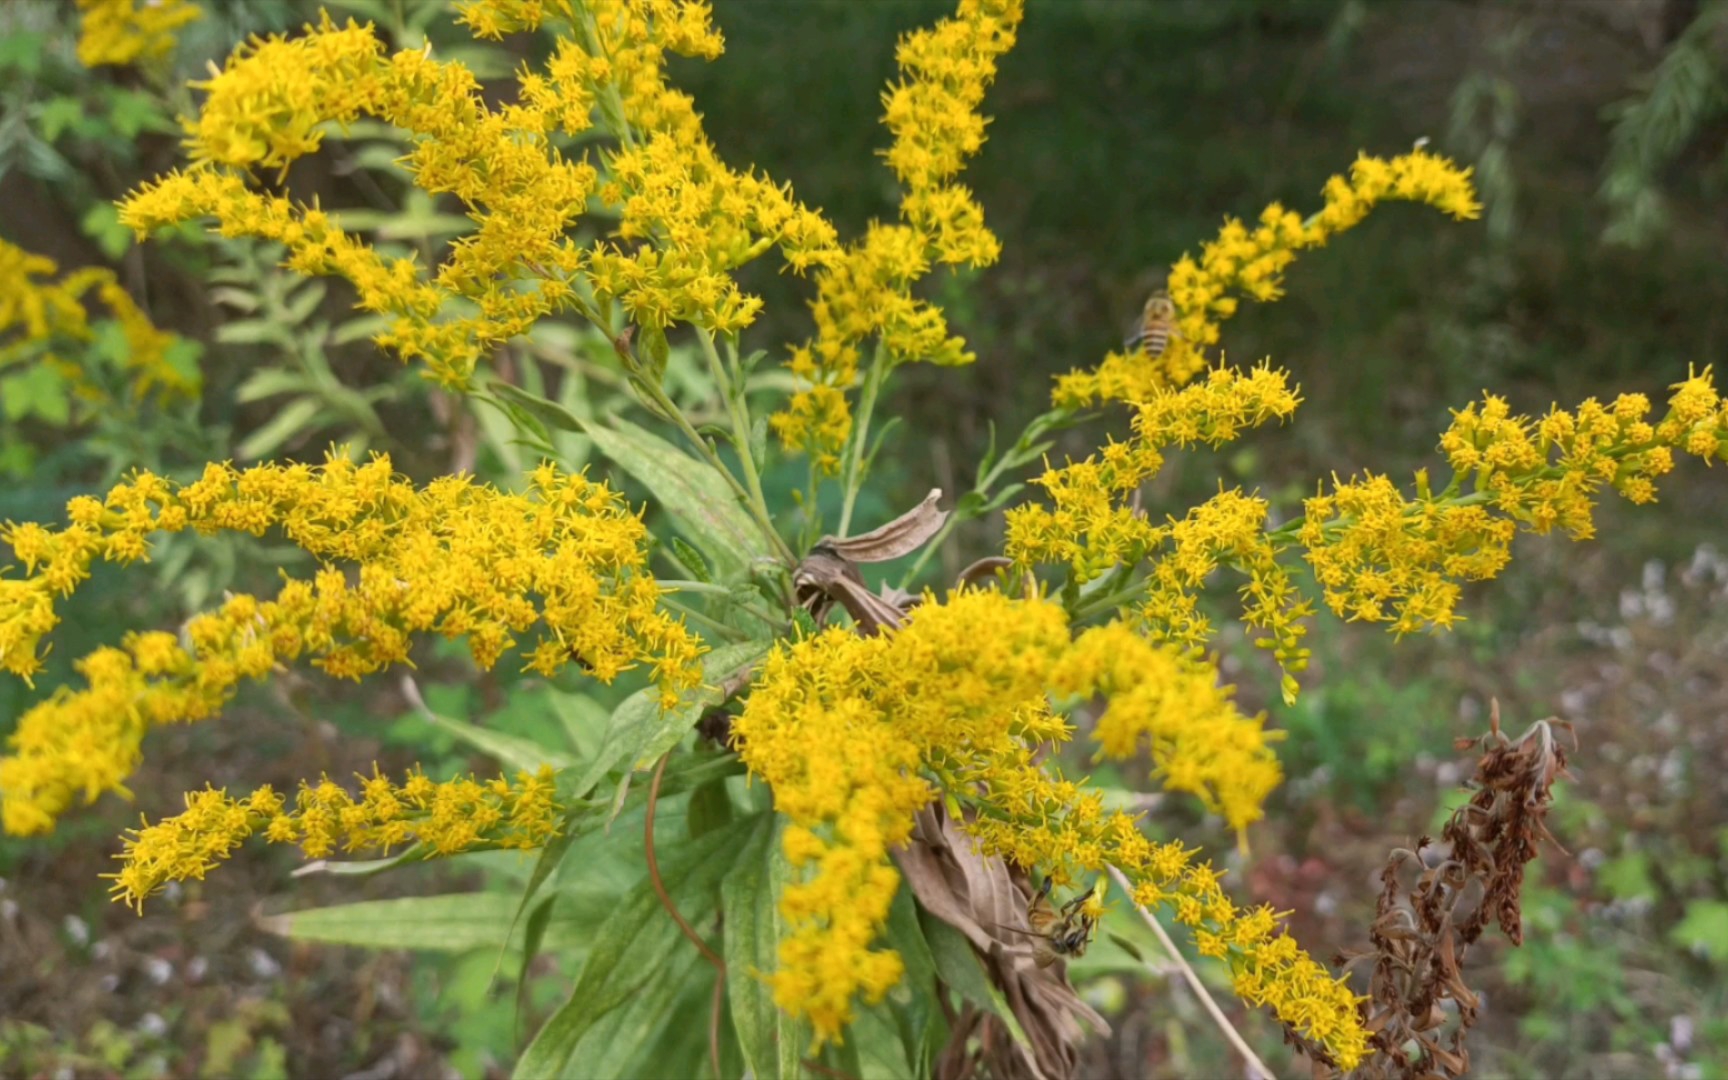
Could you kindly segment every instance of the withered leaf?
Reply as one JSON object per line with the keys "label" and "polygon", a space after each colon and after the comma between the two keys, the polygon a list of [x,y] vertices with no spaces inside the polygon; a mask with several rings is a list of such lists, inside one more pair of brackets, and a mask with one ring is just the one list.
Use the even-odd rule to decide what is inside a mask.
{"label": "withered leaf", "polygon": [[869,636],[902,625],[905,612],[899,605],[870,591],[853,563],[830,549],[819,544],[795,569],[793,577],[797,600],[820,621],[831,603],[837,602],[851,615],[861,635]]}
{"label": "withered leaf", "polygon": [[[1110,1031],[1106,1020],[1077,996],[1066,980],[1065,964],[1039,969],[1026,939],[996,928],[1022,926],[1033,889],[1025,876],[998,857],[980,855],[959,825],[938,804],[919,813],[912,841],[893,852],[907,882],[925,911],[955,928],[971,942],[990,978],[1001,990],[1029,1045],[1018,1044],[995,1016],[980,1013],[976,1030],[955,1030],[952,1038],[963,1041],[977,1035],[982,1045],[984,1070],[992,1077],[1063,1080],[1076,1074],[1081,1019],[1103,1033]],[[952,1043],[944,1058],[955,1057]]]}
{"label": "withered leaf", "polygon": [[861,535],[848,538],[824,537],[817,545],[818,549],[825,547],[855,564],[882,562],[901,557],[919,549],[938,532],[949,516],[949,511],[938,510],[936,505],[942,494],[941,489],[933,489],[918,506],[886,524]]}

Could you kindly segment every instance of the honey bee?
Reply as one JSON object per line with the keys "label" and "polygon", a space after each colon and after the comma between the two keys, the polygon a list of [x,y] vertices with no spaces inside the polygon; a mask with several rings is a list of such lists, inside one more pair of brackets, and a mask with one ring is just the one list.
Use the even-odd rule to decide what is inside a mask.
{"label": "honey bee", "polygon": [[1157,359],[1163,355],[1172,341],[1181,337],[1176,322],[1176,309],[1166,290],[1160,289],[1152,294],[1145,304],[1138,329],[1125,341],[1125,349],[1141,348],[1149,359]]}
{"label": "honey bee", "polygon": [[1053,881],[1047,877],[1026,910],[1029,930],[995,924],[1000,928],[1034,938],[1033,955],[1038,968],[1048,968],[1060,958],[1083,956],[1091,940],[1096,924],[1096,919],[1082,910],[1094,892],[1092,888],[1057,908],[1049,899]]}

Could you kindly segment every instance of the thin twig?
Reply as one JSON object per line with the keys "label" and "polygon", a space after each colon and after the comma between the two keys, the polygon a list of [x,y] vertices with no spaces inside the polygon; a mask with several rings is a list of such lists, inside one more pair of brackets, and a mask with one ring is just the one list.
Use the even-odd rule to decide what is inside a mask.
{"label": "thin twig", "polygon": [[724,1000],[725,972],[723,968],[717,971],[711,1008],[709,1027],[709,1049],[711,1066],[715,1080],[723,1080],[721,1065],[720,1038],[722,1007]]}
{"label": "thin twig", "polygon": [[1182,972],[1184,976],[1221,1032],[1242,1057],[1251,1070],[1265,1080],[1274,1080],[1275,1075],[1255,1053],[1228,1019],[1156,917],[1148,910],[1133,900],[1133,886],[1120,869],[1113,865],[1108,868],[1112,876],[1147,924],[1155,933],[1163,947]]}
{"label": "thin twig", "polygon": [[680,913],[668,893],[660,876],[654,845],[654,827],[658,795],[665,768],[673,751],[668,750],[661,758],[654,772],[645,808],[645,843],[647,867],[650,881],[662,905],[683,933],[723,977],[726,969],[723,959],[715,953]]}
{"label": "thin twig", "polygon": [[824,1076],[831,1077],[835,1080],[857,1080],[846,1072],[825,1065],[813,1059],[806,1058],[801,1063],[803,1067]]}

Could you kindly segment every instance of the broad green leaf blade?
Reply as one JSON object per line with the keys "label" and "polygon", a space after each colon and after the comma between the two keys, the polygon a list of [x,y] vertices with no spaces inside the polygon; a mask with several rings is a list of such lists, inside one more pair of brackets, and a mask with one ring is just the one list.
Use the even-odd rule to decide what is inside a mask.
{"label": "broad green leaf blade", "polygon": [[1030,1045],[1027,1036],[1000,991],[989,979],[966,937],[953,927],[921,910],[920,921],[939,975],[943,981],[963,997],[978,1007],[988,1009],[1003,1021],[1016,1041],[1025,1047]]}
{"label": "broad green leaf blade", "polygon": [[625,1007],[613,1010],[593,1023],[573,1050],[564,1076],[574,1080],[635,1080],[646,1077],[695,1077],[707,1056],[707,1019],[715,970],[692,948],[675,954],[640,987]]}
{"label": "broad green leaf blade", "polygon": [[680,533],[706,555],[718,579],[726,580],[745,576],[752,559],[773,557],[773,548],[746,511],[738,504],[734,492],[712,465],[696,458],[650,432],[616,417],[609,428],[596,423],[585,426],[600,451],[646,487],[669,516]]}
{"label": "broad green leaf blade", "polygon": [[[584,1036],[600,1017],[632,1001],[656,973],[675,960],[679,950],[692,950],[661,904],[651,882],[643,880],[614,907],[605,922],[592,930],[592,946],[569,998],[547,1021],[516,1065],[515,1076],[532,1080],[570,1074]],[[669,897],[686,919],[697,925],[707,923],[715,910],[714,893],[738,850],[772,828],[772,813],[762,813],[682,845],[668,845],[659,852],[660,877]]]}
{"label": "broad green leaf blade", "polygon": [[487,389],[501,399],[515,405],[533,416],[550,431],[586,433],[587,427],[582,420],[561,404],[530,392],[500,379],[492,379],[487,381]]}
{"label": "broad green leaf blade", "polygon": [[718,684],[741,668],[758,660],[767,653],[772,643],[764,640],[742,642],[717,649],[703,657],[704,685],[694,693],[686,704],[675,710],[667,710],[650,719],[645,727],[641,741],[634,749],[634,768],[641,770],[652,767],[663,754],[677,744],[699,719],[703,711],[724,701]]}
{"label": "broad green leaf blade", "polygon": [[656,689],[649,688],[627,697],[613,712],[604,741],[588,763],[573,791],[578,795],[585,795],[621,762],[635,769],[649,768],[696,724],[703,710],[719,702],[718,683],[742,666],[764,656],[771,643],[759,641],[727,645],[703,656],[705,686],[677,709],[661,710]]}
{"label": "broad green leaf blade", "polygon": [[480,727],[468,722],[442,716],[428,709],[422,713],[432,724],[450,733],[459,740],[492,757],[502,765],[511,770],[534,773],[543,765],[549,765],[556,770],[573,767],[578,761],[574,756],[545,746],[533,740]]}
{"label": "broad green leaf blade", "polygon": [[396,948],[456,952],[481,947],[504,947],[518,899],[510,894],[479,892],[351,903],[261,918],[257,921],[262,928],[293,939],[378,948]]}
{"label": "broad green leaf blade", "polygon": [[858,1007],[846,1032],[847,1041],[857,1049],[859,1067],[858,1080],[904,1080],[915,1075],[899,1028],[887,1003],[881,1002],[875,1005]]}
{"label": "broad green leaf blade", "polygon": [[775,1005],[771,988],[759,975],[771,972],[778,964],[778,945],[787,928],[779,909],[779,894],[795,874],[780,845],[780,828],[776,828],[763,846],[742,853],[721,884],[721,901],[724,923],[724,957],[729,972],[727,996],[734,1029],[750,1069],[758,1080],[799,1077],[801,1057],[809,1040],[809,1032]]}

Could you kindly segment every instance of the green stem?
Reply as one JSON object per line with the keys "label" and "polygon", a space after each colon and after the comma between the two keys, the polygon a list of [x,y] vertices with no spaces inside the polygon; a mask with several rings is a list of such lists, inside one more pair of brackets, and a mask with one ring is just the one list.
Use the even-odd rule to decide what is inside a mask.
{"label": "green stem", "polygon": [[[607,80],[599,102],[603,117],[626,148],[634,148],[635,140],[626,117],[621,93],[615,81]],[[589,55],[597,59],[605,58],[600,42],[600,36],[594,14],[582,4],[582,11],[572,22],[579,24],[584,46]]]}
{"label": "green stem", "polygon": [[1078,606],[1071,614],[1071,621],[1077,623],[1120,606],[1124,603],[1145,593],[1147,578],[1139,578],[1116,590],[1109,591],[1105,595],[1093,598]]}
{"label": "green stem", "polygon": [[735,446],[748,488],[752,512],[789,564],[796,562],[774,525],[751,448],[751,422],[743,386],[724,365],[716,347],[712,333],[704,327],[697,327],[696,332],[711,373],[725,400],[731,422]]}
{"label": "green stem", "polygon": [[727,625],[689,606],[681,604],[663,595],[659,602],[669,609],[689,619],[705,626],[712,632],[734,641],[747,640],[749,635],[739,628]]}
{"label": "green stem", "polygon": [[709,443],[691,424],[687,418],[656,381],[645,376],[632,358],[630,362],[638,377],[634,384],[648,395],[657,409],[678,428],[707,461],[717,470],[731,488],[738,501],[749,509],[758,526],[776,549],[781,560],[788,567],[796,565],[796,558],[779,535],[766,511],[765,505],[758,503],[739,481],[724,461]]}
{"label": "green stem", "polygon": [[863,460],[874,406],[887,372],[887,350],[878,342],[865,379],[845,470],[843,503],[837,536],[847,537],[856,500],[862,485]]}
{"label": "green stem", "polygon": [[[1035,441],[1038,436],[1032,434],[1041,424],[1050,423],[1052,414],[1045,414],[1032,420],[1010,448],[1002,453],[974,486],[973,492],[983,500],[980,505],[988,505],[989,493],[999,479],[1007,472],[1027,464],[1031,457],[1016,452],[1023,446]],[[959,525],[983,514],[961,514],[957,509],[946,520],[935,536],[927,543],[900,582],[900,589],[908,589],[923,568]],[[1053,422],[1054,427],[1068,426],[1059,419]]]}
{"label": "green stem", "polygon": [[655,584],[663,590],[671,592],[686,592],[716,595],[731,595],[732,591],[729,587],[713,583],[681,579],[656,579]]}

